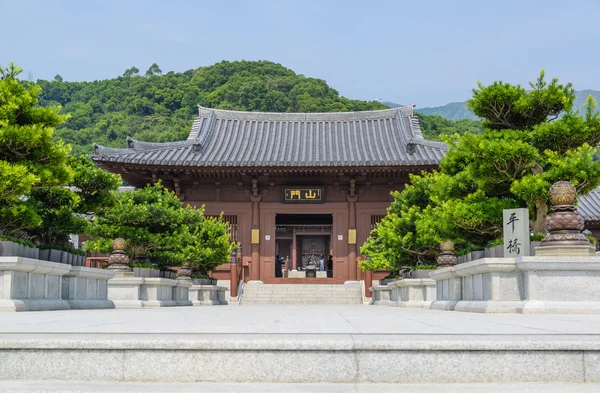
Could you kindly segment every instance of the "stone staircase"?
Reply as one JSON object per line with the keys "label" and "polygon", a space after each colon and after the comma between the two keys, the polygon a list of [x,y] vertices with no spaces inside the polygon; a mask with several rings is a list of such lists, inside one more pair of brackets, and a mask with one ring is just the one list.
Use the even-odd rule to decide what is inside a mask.
{"label": "stone staircase", "polygon": [[361,286],[357,281],[355,283],[337,284],[271,284],[249,283],[245,285],[241,299],[240,304],[244,305],[261,304],[362,304]]}

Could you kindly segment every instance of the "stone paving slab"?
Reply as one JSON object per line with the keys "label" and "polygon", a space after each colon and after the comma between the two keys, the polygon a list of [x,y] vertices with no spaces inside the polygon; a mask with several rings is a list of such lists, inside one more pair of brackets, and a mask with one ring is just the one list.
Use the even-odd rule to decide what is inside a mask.
{"label": "stone paving slab", "polygon": [[0,381],[0,391],[7,393],[40,393],[44,392],[53,393],[66,393],[137,392],[156,393],[179,392],[186,393],[190,392],[207,393],[273,393],[277,392],[294,393],[311,393],[315,392],[324,393],[395,393],[399,392],[408,393],[498,393],[514,392],[523,393],[595,393],[600,391],[600,384],[543,384],[531,383],[509,384],[309,384],[250,384],[208,383],[140,383],[122,382],[116,383],[94,382],[21,381]]}
{"label": "stone paving slab", "polygon": [[246,306],[206,307],[178,307],[158,309],[69,310],[63,311],[16,313],[0,313],[0,333],[219,333],[270,334],[410,334],[479,335],[600,335],[600,315],[553,315],[477,314],[448,311],[355,305],[250,305]]}
{"label": "stone paving slab", "polygon": [[[563,383],[600,382],[600,315],[511,315],[477,314],[418,309],[342,305],[298,306],[269,305],[228,307],[182,307],[159,309],[62,311],[0,314],[0,379],[27,379],[104,381],[189,382],[195,381],[222,383],[262,382],[267,384],[316,382],[349,384],[350,391],[361,391],[362,383],[486,383],[546,382]],[[215,365],[224,372],[214,372]]]}

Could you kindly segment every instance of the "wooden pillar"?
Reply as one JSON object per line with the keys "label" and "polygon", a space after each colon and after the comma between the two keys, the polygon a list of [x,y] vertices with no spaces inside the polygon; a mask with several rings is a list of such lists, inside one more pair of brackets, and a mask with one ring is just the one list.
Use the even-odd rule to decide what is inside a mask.
{"label": "wooden pillar", "polygon": [[[348,259],[349,281],[357,281],[357,259],[356,244],[350,244],[351,239],[349,237],[348,241],[349,241],[348,247],[349,247]],[[349,218],[348,224],[350,230],[356,231],[356,201],[357,197],[348,200]],[[350,231],[349,232],[348,236],[350,236]]]}
{"label": "wooden pillar", "polygon": [[260,280],[260,234],[259,230],[260,226],[260,204],[261,196],[260,195],[251,197],[252,203],[252,228],[251,263],[251,280]]}
{"label": "wooden pillar", "polygon": [[295,228],[293,231],[292,256],[292,270],[296,270],[297,266],[297,242]]}
{"label": "wooden pillar", "polygon": [[[355,179],[351,179],[347,197],[348,205],[348,245],[349,249],[348,258],[348,279],[355,282],[358,278],[357,269],[358,271],[357,263],[356,228],[356,203],[358,199],[358,195],[356,194]],[[350,236],[353,230],[353,240]]]}
{"label": "wooden pillar", "polygon": [[373,286],[373,272],[369,270],[365,271],[365,281],[364,279],[365,286],[364,284],[365,290],[365,294],[364,296],[369,298],[372,297],[372,292],[368,289]]}
{"label": "wooden pillar", "polygon": [[252,178],[252,188],[250,191],[250,199],[252,202],[252,221],[251,229],[252,233],[251,238],[251,269],[250,274],[251,280],[260,280],[260,248],[259,250],[260,242],[260,202],[262,198],[262,194],[259,191],[257,178]]}
{"label": "wooden pillar", "polygon": [[237,253],[233,253],[230,257],[230,297],[237,297],[238,291],[239,280],[238,271],[238,258]]}

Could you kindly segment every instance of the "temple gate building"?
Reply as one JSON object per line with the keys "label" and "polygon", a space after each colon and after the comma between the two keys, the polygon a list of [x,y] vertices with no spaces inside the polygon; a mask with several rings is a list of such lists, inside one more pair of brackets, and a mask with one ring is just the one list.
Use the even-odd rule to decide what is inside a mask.
{"label": "temple gate building", "polygon": [[[128,148],[111,148],[95,145],[94,159],[102,168],[119,174],[131,185],[141,187],[160,180],[184,202],[196,206],[205,205],[206,215],[223,215],[230,224],[233,241],[241,243],[246,280],[260,280],[267,283],[302,282],[320,282],[337,283],[360,279],[359,248],[366,240],[371,230],[385,214],[391,200],[390,191],[402,189],[409,180],[409,174],[436,168],[447,149],[445,143],[424,140],[412,106],[384,110],[341,113],[270,113],[231,111],[200,107],[187,141],[152,143],[128,139]],[[329,260],[327,278],[290,279],[281,277],[280,269],[289,270],[318,265],[321,259]],[[230,267],[224,266],[212,274],[225,279]]]}

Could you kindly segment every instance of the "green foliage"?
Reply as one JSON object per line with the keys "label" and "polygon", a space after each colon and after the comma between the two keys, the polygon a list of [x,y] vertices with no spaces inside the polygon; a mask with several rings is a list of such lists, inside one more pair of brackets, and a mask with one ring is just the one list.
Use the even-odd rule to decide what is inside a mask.
{"label": "green foliage", "polygon": [[158,268],[156,265],[149,263],[132,263],[131,266],[133,268],[145,268],[158,270]]}
{"label": "green foliage", "polygon": [[228,223],[224,221],[222,216],[218,217],[205,217],[201,225],[194,228],[187,226],[183,242],[185,246],[183,251],[185,259],[189,263],[192,270],[201,274],[206,274],[220,265],[229,261],[230,254],[236,247],[236,243],[231,242]]}
{"label": "green foliage", "polygon": [[34,189],[30,194],[26,203],[41,219],[41,225],[23,230],[31,238],[47,244],[64,245],[68,243],[70,234],[85,233],[88,225],[88,217],[102,212],[114,203],[114,193],[122,182],[120,176],[101,170],[88,158],[84,156],[76,157],[70,155],[68,163],[73,172],[73,178],[66,185],[40,188]]}
{"label": "green foliage", "polygon": [[155,184],[135,191],[115,193],[115,204],[104,212],[96,216],[88,231],[90,238],[85,244],[86,249],[93,251],[108,253],[112,251],[112,241],[116,238],[124,238],[127,243],[127,255],[131,258],[136,256],[135,250],[140,248],[146,251],[150,260],[162,267],[182,263],[181,259],[176,252],[180,239],[179,232],[184,220],[184,209],[181,202],[174,193],[167,190],[160,184]]}
{"label": "green foliage", "polygon": [[439,267],[438,265],[428,264],[420,264],[413,267],[412,270],[434,270],[438,268]]}
{"label": "green foliage", "polygon": [[484,247],[502,236],[502,211],[509,208],[526,207],[530,209],[533,229],[537,233],[544,232],[543,224],[547,211],[548,188],[556,181],[565,180],[572,182],[580,194],[585,194],[600,184],[600,163],[593,159],[600,140],[600,122],[598,113],[594,112],[595,102],[591,97],[588,101],[585,116],[581,117],[571,111],[574,95],[570,84],[560,85],[556,79],[546,83],[542,72],[530,91],[498,81],[485,87],[480,84],[469,104],[474,113],[484,118],[484,132],[477,134],[468,132],[463,135],[441,136],[450,147],[440,166],[440,171],[411,176],[411,183],[400,193],[396,193],[387,215],[372,232],[360,253],[372,257],[368,263],[360,263],[363,269],[397,269],[402,266],[433,262],[438,252],[439,241],[449,239],[453,241],[459,255]]}
{"label": "green foliage", "polygon": [[213,108],[253,111],[294,112],[321,112],[384,109],[388,107],[375,101],[367,102],[340,97],[338,92],[327,85],[323,80],[304,77],[278,64],[266,61],[224,61],[214,65],[178,73],[173,72],[163,73],[155,63],[141,76],[138,68],[132,67],[124,72],[123,76],[108,80],[89,82],[67,82],[57,79],[51,81],[39,80],[38,84],[42,87],[39,103],[43,106],[63,105],[63,113],[70,113],[70,119],[57,129],[55,138],[71,144],[76,154],[91,153],[93,142],[112,147],[125,147],[127,134],[136,139],[154,142],[181,140],[186,138],[193,119],[197,114],[197,104]]}
{"label": "green foliage", "polygon": [[66,120],[68,116],[60,115],[60,107],[51,107],[43,108],[38,106],[39,86],[27,83],[20,83],[16,78],[21,71],[19,67],[11,63],[7,69],[0,67],[0,131],[0,233],[16,234],[23,230],[40,225],[41,219],[31,207],[25,196],[40,188],[60,186],[71,180],[73,174],[67,163],[67,158],[70,148],[61,142],[52,141],[54,128]]}
{"label": "green foliage", "polygon": [[564,86],[558,83],[558,79],[554,79],[548,84],[544,79],[545,72],[543,70],[535,83],[529,83],[532,90],[527,91],[519,85],[514,86],[497,80],[490,86],[484,87],[480,82],[477,89],[473,89],[473,98],[468,101],[469,108],[478,116],[484,119],[484,126],[492,130],[513,129],[529,129],[547,121],[549,117],[556,119],[561,112],[571,110],[575,98],[573,89],[570,83]]}
{"label": "green foliage", "polygon": [[86,249],[107,253],[112,251],[112,242],[116,237],[125,238],[127,245],[126,253],[132,260],[136,255],[136,250],[143,249],[147,254],[149,261],[161,268],[189,263],[193,269],[203,274],[228,261],[229,255],[235,245],[230,240],[228,224],[220,218],[204,217],[203,208],[184,206],[174,193],[167,190],[159,183],[135,191],[116,193],[116,201],[113,206],[97,216],[88,230],[90,238],[85,245]]}

